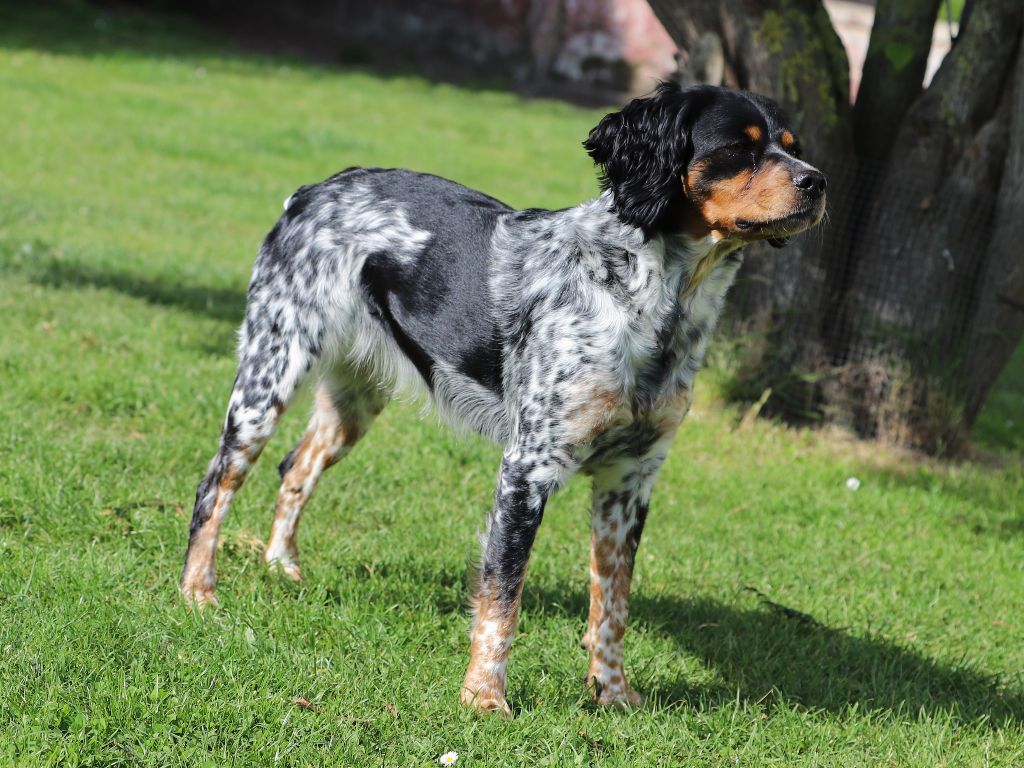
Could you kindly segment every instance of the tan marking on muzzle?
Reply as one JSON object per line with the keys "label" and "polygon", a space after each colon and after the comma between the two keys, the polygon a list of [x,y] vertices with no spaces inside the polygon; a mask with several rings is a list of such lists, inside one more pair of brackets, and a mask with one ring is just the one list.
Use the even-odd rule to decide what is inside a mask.
{"label": "tan marking on muzzle", "polygon": [[[746,169],[732,177],[716,181],[695,201],[707,228],[733,234],[737,233],[737,221],[742,220],[755,223],[772,221],[790,215],[801,203],[799,192],[793,183],[789,169],[779,162],[769,161],[756,170]],[[701,189],[700,173],[703,169],[698,166],[687,175],[688,189]]]}

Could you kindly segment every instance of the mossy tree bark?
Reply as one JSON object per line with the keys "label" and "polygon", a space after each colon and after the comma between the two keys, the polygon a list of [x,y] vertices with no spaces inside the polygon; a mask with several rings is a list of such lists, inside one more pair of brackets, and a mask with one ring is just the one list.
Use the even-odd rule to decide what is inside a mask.
{"label": "mossy tree bark", "polygon": [[853,114],[853,130],[858,157],[868,162],[881,163],[888,154],[892,141],[910,104],[920,96],[933,34],[934,25],[941,0],[879,0],[876,6],[874,23]]}
{"label": "mossy tree bark", "polygon": [[830,176],[830,220],[820,232],[799,238],[781,257],[763,248],[750,249],[735,311],[745,325],[763,330],[740,375],[741,391],[755,395],[770,386],[769,411],[792,417],[822,417],[851,426],[864,436],[882,437],[937,453],[961,451],[986,395],[1024,333],[1024,5],[1018,0],[974,0],[970,20],[927,90],[920,85],[940,0],[880,0],[856,105],[849,107],[846,55],[819,0],[727,0],[717,4],[667,0],[650,0],[653,9],[683,49],[704,33],[720,35],[726,56],[728,84],[772,95],[788,110],[807,145],[809,158]]}

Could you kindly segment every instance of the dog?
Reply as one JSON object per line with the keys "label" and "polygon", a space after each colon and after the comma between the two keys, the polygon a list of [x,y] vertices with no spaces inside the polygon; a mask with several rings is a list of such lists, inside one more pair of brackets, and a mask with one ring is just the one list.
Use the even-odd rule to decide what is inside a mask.
{"label": "dog", "polygon": [[460,700],[479,711],[508,713],[506,671],[528,560],[548,497],[578,469],[593,478],[589,619],[583,641],[590,654],[588,679],[593,697],[602,705],[633,706],[643,701],[623,672],[623,645],[631,578],[656,474],[691,403],[694,379],[747,243],[764,239],[780,247],[789,236],[818,224],[824,212],[826,178],[800,157],[800,144],[779,107],[766,97],[716,87],[661,84],[654,93],[602,118],[583,144],[600,170],[601,195],[572,208],[514,210],[493,198],[440,177],[399,169],[351,168],[294,193],[261,247],[251,279],[238,348],[239,363],[218,448],[197,491],[180,589],[185,599],[200,606],[214,602],[217,535],[232,500],[303,380],[318,381],[309,430],[280,465],[281,485],[265,560],[294,579],[301,578],[296,539],[298,520],[322,472],[349,453],[395,392],[421,392],[444,418],[504,444],[494,506],[487,523],[473,609],[470,657]]}

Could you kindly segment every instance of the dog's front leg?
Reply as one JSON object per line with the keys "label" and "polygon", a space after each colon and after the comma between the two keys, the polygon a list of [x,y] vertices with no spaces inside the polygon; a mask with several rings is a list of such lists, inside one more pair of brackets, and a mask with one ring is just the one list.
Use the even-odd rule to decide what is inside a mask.
{"label": "dog's front leg", "polygon": [[583,643],[591,655],[587,679],[594,697],[599,704],[623,707],[638,706],[644,699],[628,684],[623,663],[623,643],[626,627],[631,584],[637,551],[647,516],[653,482],[662,463],[667,445],[667,439],[646,457],[636,460],[626,460],[609,465],[594,473],[590,567],[591,596],[588,626]]}
{"label": "dog's front leg", "polygon": [[461,692],[462,702],[482,712],[494,711],[507,715],[512,714],[505,700],[507,661],[517,622],[523,585],[529,556],[548,496],[555,484],[552,469],[559,463],[534,456],[527,458],[518,451],[508,450],[505,455],[500,472],[494,509],[489,520],[478,589],[474,598],[474,621],[471,636],[471,657]]}

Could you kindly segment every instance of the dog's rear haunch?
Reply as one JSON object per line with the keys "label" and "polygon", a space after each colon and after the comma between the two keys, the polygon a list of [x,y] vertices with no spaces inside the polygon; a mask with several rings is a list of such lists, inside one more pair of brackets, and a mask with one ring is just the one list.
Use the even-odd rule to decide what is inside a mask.
{"label": "dog's rear haunch", "polygon": [[626,680],[622,654],[632,571],[656,475],[691,401],[693,382],[747,241],[767,239],[776,245],[820,221],[825,205],[825,177],[799,158],[799,142],[776,104],[757,95],[709,87],[681,89],[668,84],[603,119],[583,144],[601,170],[601,196],[568,210],[513,210],[491,197],[435,176],[399,170],[353,168],[296,192],[262,246],[253,273],[239,347],[239,365],[218,449],[197,492],[181,586],[185,598],[201,605],[214,602],[216,542],[230,503],[301,383],[312,376],[318,384],[309,431],[281,464],[282,479],[266,560],[292,578],[301,578],[295,529],[322,472],[352,449],[396,390],[420,390],[445,418],[499,441],[505,446],[493,510],[488,518],[462,701],[480,710],[506,712],[506,672],[527,564],[548,497],[577,469],[593,477],[590,611],[583,641],[590,654],[588,680],[599,703],[629,707],[642,701]]}

